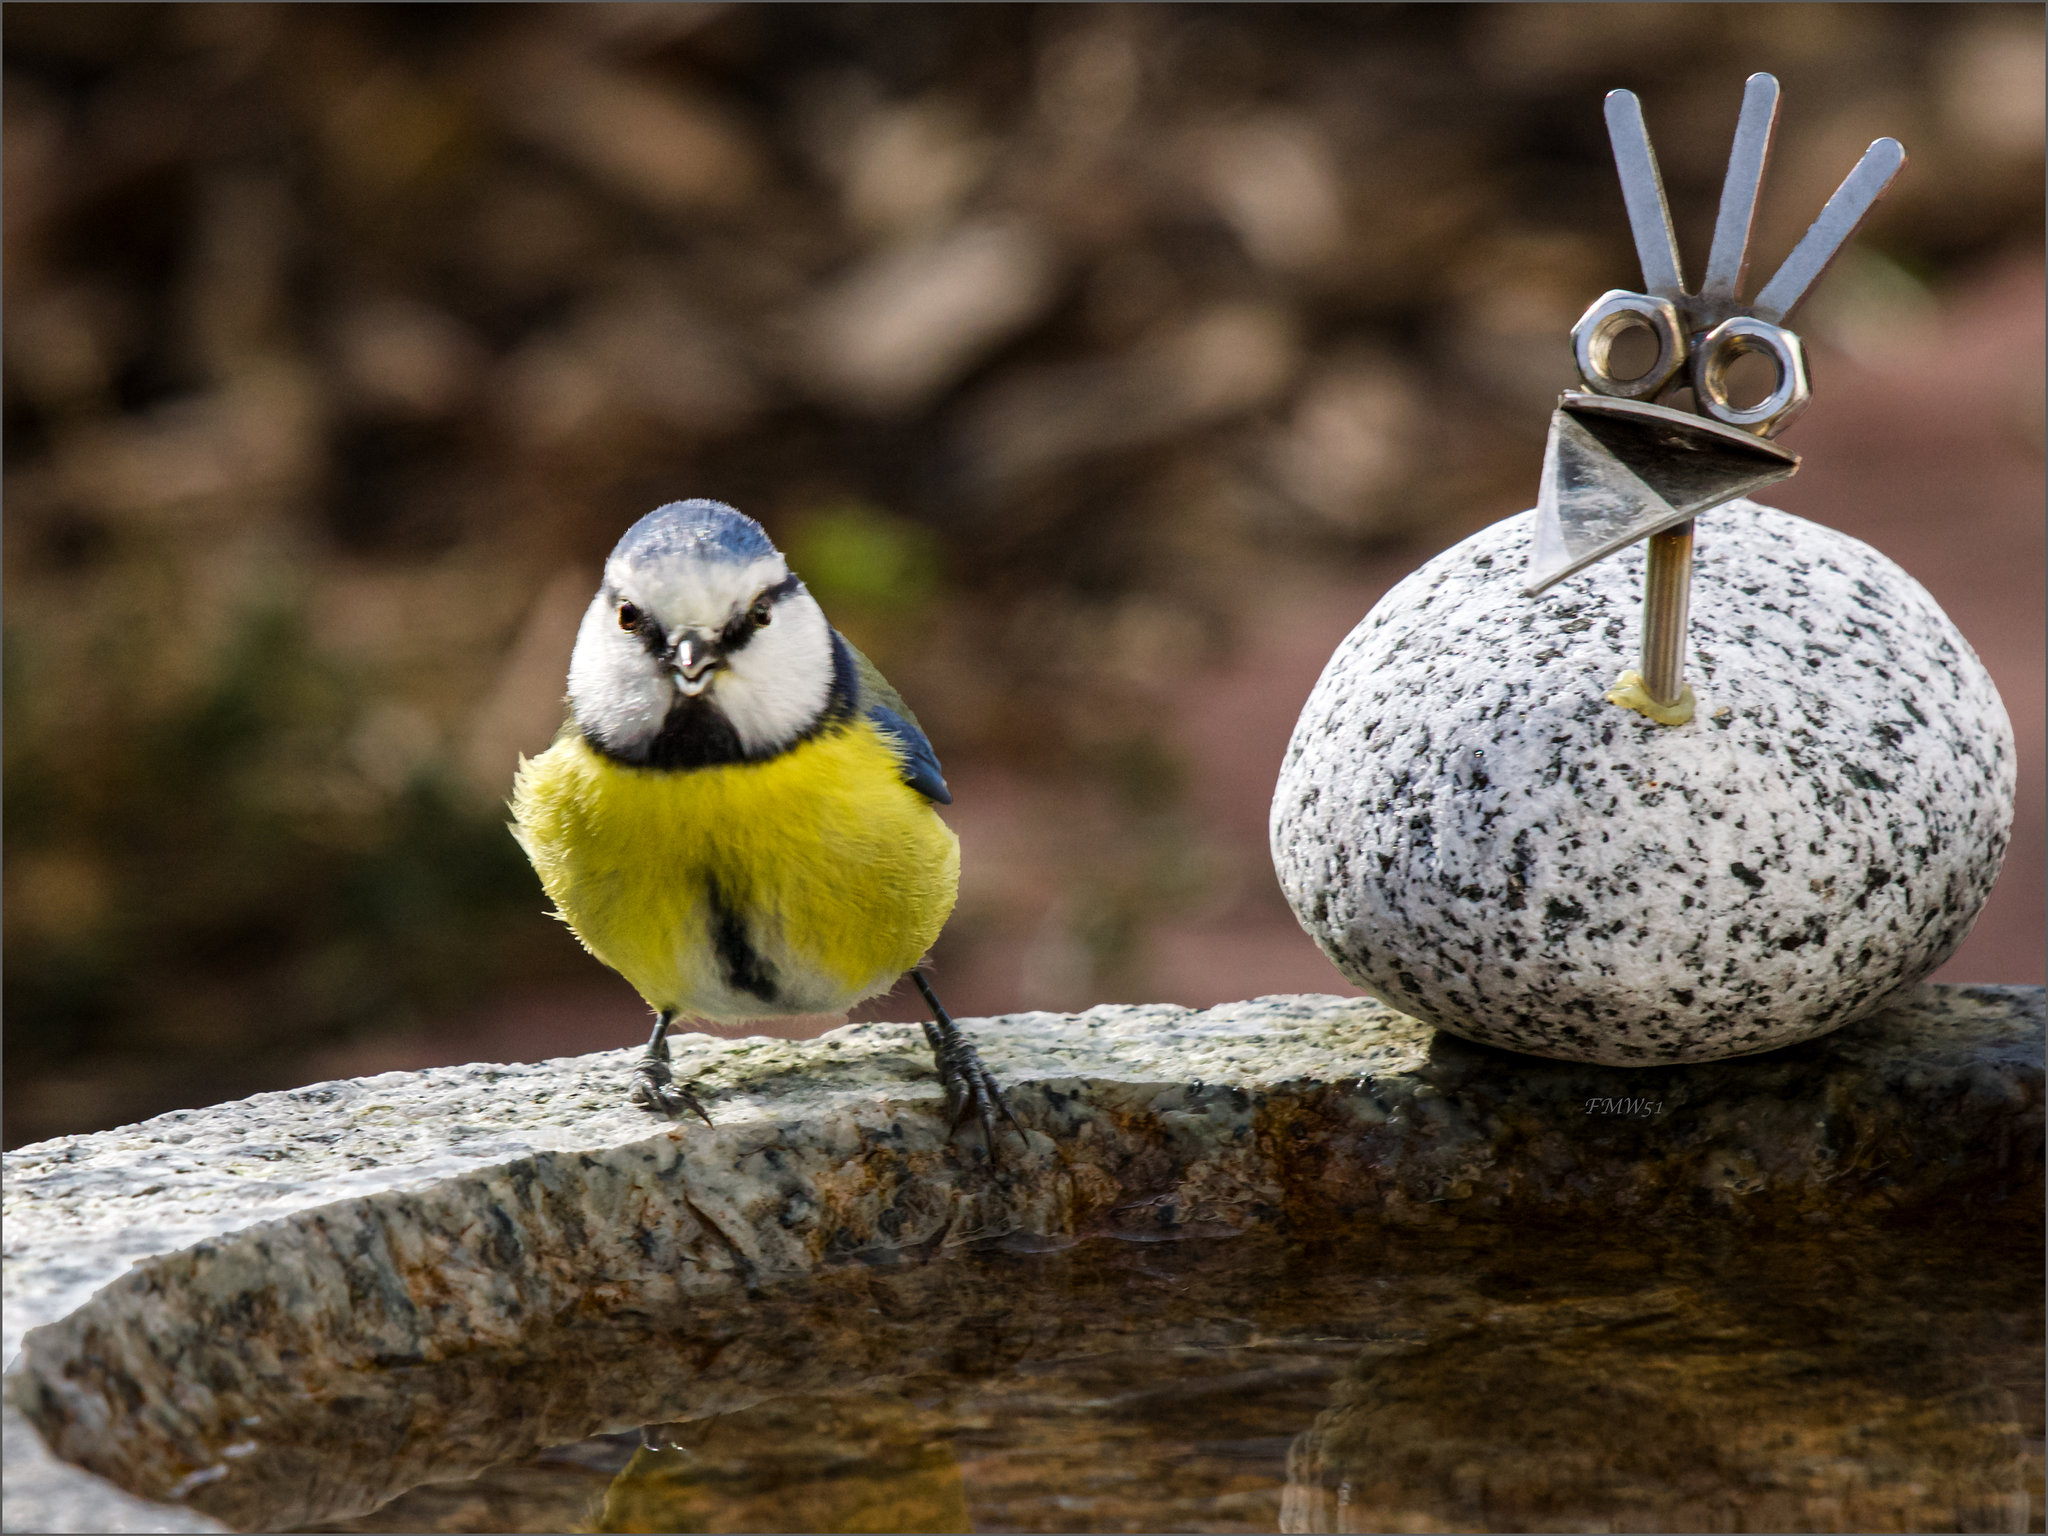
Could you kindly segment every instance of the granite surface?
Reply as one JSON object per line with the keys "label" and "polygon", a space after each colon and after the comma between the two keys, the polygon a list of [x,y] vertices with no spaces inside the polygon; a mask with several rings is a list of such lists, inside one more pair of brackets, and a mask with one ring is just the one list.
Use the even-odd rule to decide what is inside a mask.
{"label": "granite surface", "polygon": [[1430,561],[1396,586],[1339,647],[1304,707],[1275,790],[1270,833],[1279,880],[1303,926],[1344,974],[1394,1007],[1470,1038],[1550,1056],[1618,1064],[1700,1061],[1748,1054],[1812,1037],[1869,1012],[1943,963],[1966,936],[1999,871],[2011,825],[2015,769],[2012,728],[1986,669],[1926,591],[1883,555],[1844,534],[1757,504],[1736,500],[1699,520],[1687,674],[1699,706],[1689,724],[1664,727],[1604,699],[1623,669],[1636,665],[1644,555],[1641,544],[1569,579],[1536,600],[1521,596],[1532,514],[1505,519]]}
{"label": "granite surface", "polygon": [[[619,1105],[630,1051],[532,1065],[472,1066],[324,1084],[21,1149],[5,1158],[6,1528],[49,1530],[212,1529],[205,1513],[263,1530],[368,1508],[410,1485],[634,1421],[635,1316],[688,1317],[704,1415],[755,1402],[813,1376],[883,1369],[877,1336],[822,1331],[786,1285],[1009,1245],[1060,1244],[1076,1235],[1437,1230],[1470,1219],[1702,1220],[1747,1230],[2037,1207],[2041,1196],[2042,996],[2038,988],[1927,988],[1827,1038],[1743,1061],[1633,1070],[1528,1058],[1442,1035],[1371,1000],[1277,997],[1200,1012],[1158,1005],[968,1022],[1028,1131],[992,1163],[972,1132],[949,1142],[922,1035],[913,1025],[857,1025],[812,1042],[683,1040],[677,1068],[704,1083],[716,1127],[663,1125]],[[622,1367],[587,1401],[520,1375],[535,1337],[595,1321],[624,1328]],[[347,1464],[306,1448],[346,1424]],[[913,1316],[899,1349],[944,1343]]]}

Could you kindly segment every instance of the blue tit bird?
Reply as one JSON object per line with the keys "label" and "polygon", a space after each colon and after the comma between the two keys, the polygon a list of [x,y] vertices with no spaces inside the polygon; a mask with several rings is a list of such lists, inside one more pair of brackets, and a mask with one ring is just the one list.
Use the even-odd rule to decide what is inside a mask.
{"label": "blue tit bird", "polygon": [[518,766],[512,824],[558,914],[593,955],[623,975],[657,1014],[652,1035],[632,1077],[631,1102],[671,1117],[686,1108],[710,1121],[690,1085],[674,1082],[667,1036],[678,1019],[729,1036],[766,1017],[840,1012],[912,975],[934,1016],[924,1029],[958,1125],[972,1107],[993,1150],[993,1109],[1014,1121],[997,1085],[917,967],[951,913],[957,894],[959,843],[933,807],[952,802],[938,760],[913,714],[877,669],[839,634],[759,524],[722,502],[695,500],[667,504],[637,521],[616,544],[577,635],[568,676],[569,718],[552,746]]}

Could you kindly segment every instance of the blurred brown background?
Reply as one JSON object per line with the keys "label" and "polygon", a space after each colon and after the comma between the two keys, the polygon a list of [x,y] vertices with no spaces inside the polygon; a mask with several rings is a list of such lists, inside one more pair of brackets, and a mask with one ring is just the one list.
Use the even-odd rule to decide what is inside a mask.
{"label": "blurred brown background", "polygon": [[955,788],[965,887],[936,959],[943,994],[964,1015],[1144,998],[1204,1003],[1281,990],[1346,990],[1289,917],[1265,854],[1266,801],[1293,717],[1333,645],[1395,578],[1480,525],[1532,504],[1549,406],[1571,379],[1567,328],[1597,293],[1639,281],[1603,129],[1601,94],[1623,84],[1643,95],[1689,262],[1701,262],[1744,76],[1774,71],[1786,96],[1755,266],[1767,275],[1872,137],[1899,136],[1912,159],[1889,199],[1798,320],[1815,356],[1817,405],[1787,437],[1808,465],[1774,500],[1876,543],[1928,584],[1994,670],[2020,733],[2020,819],[2003,883],[1948,980],[2043,980],[2043,25],[2039,6],[129,6],[8,4],[5,11],[5,1134],[9,1144],[326,1076],[453,1060],[538,1058],[637,1042],[640,1005],[554,923],[502,822],[514,756],[551,738],[575,619],[618,532],[661,500],[710,494],[761,517],[844,629],[884,665],[924,717]]}

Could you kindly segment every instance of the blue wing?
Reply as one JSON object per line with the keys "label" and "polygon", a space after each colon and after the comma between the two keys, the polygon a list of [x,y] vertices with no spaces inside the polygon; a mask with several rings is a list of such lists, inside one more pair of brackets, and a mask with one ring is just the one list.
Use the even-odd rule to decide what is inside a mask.
{"label": "blue wing", "polygon": [[950,804],[952,798],[934,751],[910,709],[874,664],[834,630],[832,634],[836,660],[842,674],[850,667],[854,675],[857,704],[861,716],[892,741],[899,754],[899,769],[903,782],[938,804]]}
{"label": "blue wing", "polygon": [[920,729],[895,711],[880,703],[870,703],[864,711],[865,718],[886,736],[891,737],[901,753],[900,773],[905,783],[937,804],[950,804],[952,798],[931,745]]}

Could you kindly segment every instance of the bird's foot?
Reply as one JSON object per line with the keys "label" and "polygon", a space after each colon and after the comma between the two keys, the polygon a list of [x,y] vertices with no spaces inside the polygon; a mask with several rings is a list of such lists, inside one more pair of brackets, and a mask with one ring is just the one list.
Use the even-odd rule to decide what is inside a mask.
{"label": "bird's foot", "polygon": [[665,1035],[665,1019],[635,1066],[628,1096],[630,1104],[674,1120],[686,1111],[694,1113],[709,1126],[712,1120],[693,1090],[696,1085],[676,1083],[670,1063],[670,1054]]}
{"label": "bird's foot", "polygon": [[971,1111],[983,1131],[984,1143],[992,1159],[998,1156],[994,1116],[999,1113],[1022,1140],[1029,1141],[1010,1108],[1000,1086],[982,1062],[976,1050],[940,1004],[920,973],[911,973],[937,1017],[923,1026],[947,1098],[950,1134],[956,1134]]}

